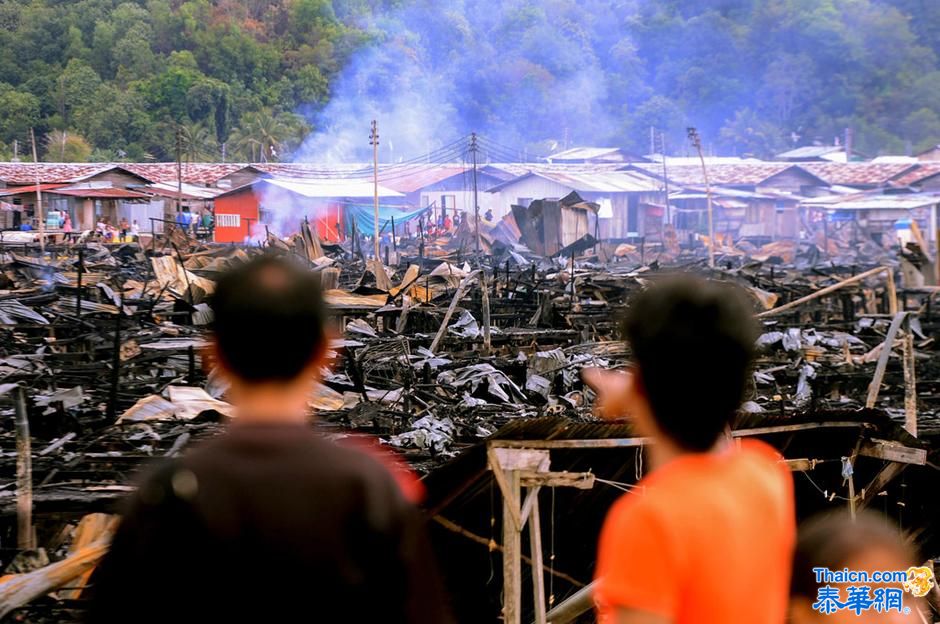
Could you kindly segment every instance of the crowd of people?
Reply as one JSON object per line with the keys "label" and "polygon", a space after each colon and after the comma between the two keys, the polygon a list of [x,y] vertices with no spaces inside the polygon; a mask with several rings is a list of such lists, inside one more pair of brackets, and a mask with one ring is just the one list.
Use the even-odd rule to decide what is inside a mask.
{"label": "crowd of people", "polygon": [[[308,398],[328,352],[327,312],[315,275],[283,257],[265,254],[224,274],[213,296],[214,332],[206,359],[228,384],[236,415],[226,432],[149,474],[129,501],[110,550],[94,575],[91,622],[156,621],[286,621],[440,623],[453,621],[416,500],[420,488],[393,457],[367,446],[352,448],[321,439],[308,424]],[[819,583],[816,569],[905,570],[920,563],[913,549],[883,517],[862,515],[854,520],[837,515],[810,521],[797,536],[792,476],[776,450],[765,443],[732,441],[729,428],[745,392],[757,334],[750,305],[732,285],[675,277],[648,288],[632,302],[622,327],[634,358],[630,371],[585,370],[584,380],[597,394],[598,413],[607,418],[629,418],[637,434],[652,439],[646,453],[652,470],[611,508],[597,546],[596,596],[598,620],[620,624],[765,624],[834,622],[847,613],[854,621],[923,622],[923,592],[912,593],[904,605],[888,602],[886,587],[864,587],[875,596],[866,609],[841,598],[842,585]]]}

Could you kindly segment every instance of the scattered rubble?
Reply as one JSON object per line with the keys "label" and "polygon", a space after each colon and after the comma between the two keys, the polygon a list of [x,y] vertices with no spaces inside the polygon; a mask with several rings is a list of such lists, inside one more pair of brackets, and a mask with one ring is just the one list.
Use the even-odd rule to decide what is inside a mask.
{"label": "scattered rubble", "polygon": [[[842,247],[830,237],[828,256],[813,243],[776,242],[756,249],[745,243],[717,248],[717,269],[706,268],[702,246],[676,251],[652,246],[612,246],[577,237],[548,259],[511,240],[502,223],[483,233],[484,256],[474,257],[466,245],[454,248],[451,240],[400,239],[388,266],[361,257],[362,241],[351,240],[346,246],[323,244],[308,229],[290,241],[269,240],[267,246],[298,255],[322,275],[341,336],[331,343],[331,367],[309,400],[315,424],[328,435],[369,434],[398,449],[419,473],[430,475],[465,450],[513,423],[553,416],[571,423],[593,424],[593,394],[579,379],[583,367],[615,368],[625,365],[630,354],[617,337],[617,317],[632,294],[668,272],[690,271],[739,284],[750,292],[764,327],[752,386],[742,410],[742,422],[765,418],[811,419],[817,414],[873,408],[900,426],[909,425],[910,389],[903,364],[909,339],[916,368],[916,434],[924,446],[934,450],[940,427],[940,360],[934,340],[940,328],[933,303],[935,287],[895,287],[898,261],[884,254]],[[86,514],[111,512],[141,466],[217,433],[232,413],[218,380],[206,375],[199,364],[212,311],[206,302],[220,271],[263,250],[200,244],[171,235],[144,249],[139,244],[52,246],[41,260],[34,249],[5,247],[0,253],[0,409],[3,413],[0,489],[0,565],[21,580],[34,573],[23,567],[24,553],[37,551],[44,578],[105,538],[108,530],[99,522],[94,543],[69,536]],[[15,548],[18,495],[16,409],[25,410],[31,442],[32,504],[37,541]],[[40,597],[29,609],[30,621],[69,620],[63,609],[81,596],[72,584],[54,599]],[[913,311],[909,332],[892,334],[894,312]],[[566,198],[543,209],[585,211],[591,207]],[[882,266],[889,269],[842,286],[845,280]],[[874,404],[867,400],[875,373],[882,375]],[[44,585],[34,599],[63,585]],[[812,297],[835,285],[841,286],[827,296]]]}

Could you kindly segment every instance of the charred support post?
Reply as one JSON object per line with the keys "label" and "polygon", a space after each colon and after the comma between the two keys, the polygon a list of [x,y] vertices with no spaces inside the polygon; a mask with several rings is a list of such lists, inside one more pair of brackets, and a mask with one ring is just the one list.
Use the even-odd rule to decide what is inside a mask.
{"label": "charred support post", "polygon": [[903,368],[905,392],[905,428],[912,436],[918,436],[916,377],[914,339],[910,326],[909,315],[903,339]]}
{"label": "charred support post", "polygon": [[22,387],[17,387],[16,392],[15,406],[16,418],[17,479],[17,545],[20,550],[32,550],[35,546],[33,538],[32,519],[32,484],[30,431],[24,391]]}
{"label": "charred support post", "polygon": [[458,287],[445,315],[441,325],[430,346],[430,351],[435,352],[443,337],[446,333],[447,327],[452,316],[459,302],[471,283],[481,271],[478,269],[473,271],[464,278]]}
{"label": "charred support post", "polygon": [[485,269],[481,273],[482,314],[483,330],[483,352],[487,357],[491,352],[490,306],[489,299],[489,294]]}
{"label": "charred support post", "polygon": [[196,381],[196,364],[195,349],[191,344],[188,348],[188,371],[187,380],[190,385],[194,385]]}
{"label": "charred support post", "polygon": [[895,340],[903,330],[902,338],[903,352],[902,361],[904,369],[905,393],[905,426],[912,434],[916,436],[917,423],[915,374],[913,352],[913,340],[910,334],[910,312],[898,312],[893,318],[885,338],[872,380],[869,386],[866,402],[866,408],[872,408],[876,405],[882,381]]}
{"label": "charred support post", "polygon": [[120,376],[121,362],[120,358],[121,336],[121,317],[123,313],[123,293],[121,299],[121,304],[115,316],[115,320],[112,361],[112,371],[110,392],[107,410],[108,418],[110,422],[114,421],[117,415],[117,405]]}
{"label": "charred support post", "polygon": [[76,300],[76,310],[75,312],[76,318],[81,318],[82,290],[82,284],[84,269],[84,259],[83,248],[78,249],[77,285]]}

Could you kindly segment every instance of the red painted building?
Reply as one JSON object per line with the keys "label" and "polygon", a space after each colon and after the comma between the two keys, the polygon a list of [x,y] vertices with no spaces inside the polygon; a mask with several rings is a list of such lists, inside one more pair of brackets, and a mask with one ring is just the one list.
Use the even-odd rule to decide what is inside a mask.
{"label": "red painted building", "polygon": [[[273,231],[282,235],[298,231],[302,220],[307,219],[322,240],[337,242],[346,238],[342,226],[344,218],[344,206],[350,203],[361,203],[373,200],[374,188],[368,180],[345,180],[341,179],[319,180],[277,178],[264,178],[217,196],[214,201],[215,223],[215,242],[241,243],[254,236],[263,235],[265,225],[272,226]],[[402,197],[401,193],[379,186],[379,197]]]}

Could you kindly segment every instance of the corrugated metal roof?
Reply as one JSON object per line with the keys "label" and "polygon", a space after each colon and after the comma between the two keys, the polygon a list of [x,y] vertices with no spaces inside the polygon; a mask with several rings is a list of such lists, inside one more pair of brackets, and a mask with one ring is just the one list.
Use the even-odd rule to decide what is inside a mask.
{"label": "corrugated metal roof", "polygon": [[[365,199],[374,197],[373,182],[362,179],[328,179],[284,178],[270,177],[260,179],[247,185],[220,194],[219,197],[242,191],[250,187],[268,185],[289,191],[308,198],[319,198],[324,199],[343,198]],[[378,197],[402,197],[403,194],[388,188],[378,185]]]}
{"label": "corrugated metal roof", "polygon": [[655,192],[663,190],[661,184],[647,176],[628,171],[568,171],[540,169],[531,171],[519,177],[491,188],[488,192],[498,192],[518,182],[531,177],[538,177],[572,189],[579,192],[598,193]]}
{"label": "corrugated metal roof", "polygon": [[785,160],[789,159],[806,158],[817,158],[836,153],[844,152],[843,146],[803,146],[778,154],[777,158]]}
{"label": "corrugated metal roof", "polygon": [[622,149],[614,147],[577,147],[559,152],[545,158],[550,162],[554,162],[568,160],[584,160],[601,159],[605,158],[610,159],[616,159],[622,162],[626,155]]}
{"label": "corrugated metal roof", "polygon": [[850,186],[883,186],[893,179],[903,174],[916,165],[897,163],[802,163],[801,167],[829,183]]}
{"label": "corrugated metal roof", "polygon": [[[739,163],[714,165],[706,167],[711,185],[740,186],[757,186],[766,180],[791,168],[808,172],[807,168],[804,164],[761,162],[743,162]],[[689,185],[704,186],[705,182],[701,165],[685,165],[683,166],[667,166],[667,172],[670,182],[680,185]],[[652,177],[661,178],[663,173],[661,164],[649,164],[640,163],[630,165],[631,169],[644,172]]]}
{"label": "corrugated metal roof", "polygon": [[[14,195],[36,193],[37,191],[37,185],[33,184],[33,185],[22,186],[0,190],[0,196],[10,196]],[[38,187],[38,191],[42,192],[46,192],[54,189],[61,188],[64,184],[40,184]]]}
{"label": "corrugated metal roof", "polygon": [[121,188],[109,187],[98,188],[60,188],[50,191],[48,193],[85,198],[116,199],[148,199],[150,195]]}
{"label": "corrugated metal roof", "polygon": [[834,210],[912,210],[932,206],[940,203],[940,195],[929,193],[891,194],[880,194],[861,194],[846,196],[837,196],[818,198],[802,202],[804,206]]}
{"label": "corrugated metal roof", "polygon": [[[244,163],[182,163],[180,167],[181,176],[184,183],[202,185],[209,185],[214,184],[220,179],[249,166]],[[176,182],[178,178],[176,162],[161,162],[159,163],[121,163],[120,166],[155,183],[167,183]]]}
{"label": "corrugated metal roof", "polygon": [[927,179],[940,174],[940,163],[918,163],[912,170],[892,180],[892,184],[900,186],[906,186],[915,185]]}
{"label": "corrugated metal roof", "polygon": [[211,199],[223,192],[223,189],[216,189],[203,187],[185,183],[182,186],[182,191],[180,194],[178,185],[176,183],[166,182],[164,183],[152,184],[142,188],[145,192],[162,197],[177,198],[178,197],[185,200],[200,200]]}
{"label": "corrugated metal roof", "polygon": [[20,185],[35,184],[38,178],[40,183],[71,183],[80,181],[118,167],[124,168],[123,165],[117,165],[110,163],[32,163],[0,162],[0,179],[10,185]]}
{"label": "corrugated metal roof", "polygon": [[422,165],[418,168],[413,166],[386,167],[381,169],[379,173],[379,182],[384,186],[403,193],[410,193],[435,184],[452,177],[470,172],[473,168],[460,165]]}

